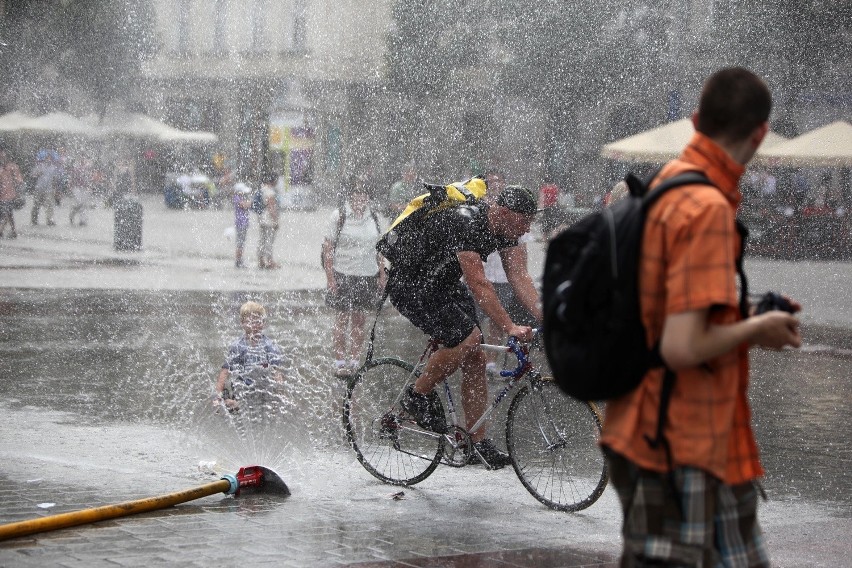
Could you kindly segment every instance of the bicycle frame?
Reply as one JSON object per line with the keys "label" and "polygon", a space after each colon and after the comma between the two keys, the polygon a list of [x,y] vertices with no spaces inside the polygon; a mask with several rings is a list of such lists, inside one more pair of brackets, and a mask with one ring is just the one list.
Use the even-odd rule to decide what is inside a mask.
{"label": "bicycle frame", "polygon": [[[510,379],[507,383],[495,397],[489,406],[470,429],[470,432],[474,432],[484,424],[493,412],[500,404],[508,393],[512,391],[516,384],[524,378],[533,368],[528,358],[528,349],[524,346],[514,337],[510,337],[507,346],[480,344],[481,348],[488,351],[503,353],[509,352],[514,354],[518,360],[518,366],[513,370],[501,370],[499,376]],[[458,426],[459,422],[448,380],[443,380],[443,386],[447,401],[447,410],[451,418],[452,424]]]}
{"label": "bicycle frame", "polygon": [[[510,337],[506,345],[479,344],[482,349],[493,352],[514,354],[519,362],[514,370],[501,370],[499,376],[510,379],[507,383],[495,397],[489,406],[477,420],[468,433],[475,431],[482,426],[507,395],[524,376],[534,370],[528,356],[528,348],[522,344],[514,337]],[[393,407],[397,405],[404,395],[405,387],[415,379],[425,366],[429,359],[440,347],[440,342],[431,337],[424,351],[413,368],[407,380],[403,385],[394,401]],[[447,409],[452,425],[460,428],[459,419],[448,380],[444,378],[442,382],[447,402]],[[422,434],[436,437],[440,436],[439,434],[424,432]]]}

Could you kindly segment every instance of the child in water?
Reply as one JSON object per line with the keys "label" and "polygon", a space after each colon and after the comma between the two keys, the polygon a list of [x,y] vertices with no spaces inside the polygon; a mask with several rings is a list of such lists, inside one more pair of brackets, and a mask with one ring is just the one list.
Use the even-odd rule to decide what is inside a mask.
{"label": "child in water", "polygon": [[223,404],[230,411],[239,410],[241,404],[261,407],[267,404],[276,383],[283,383],[284,377],[282,370],[286,365],[281,349],[275,342],[263,333],[266,311],[262,305],[253,301],[247,301],[240,307],[240,320],[244,335],[232,342],[216,381],[217,398],[214,402],[216,406]]}

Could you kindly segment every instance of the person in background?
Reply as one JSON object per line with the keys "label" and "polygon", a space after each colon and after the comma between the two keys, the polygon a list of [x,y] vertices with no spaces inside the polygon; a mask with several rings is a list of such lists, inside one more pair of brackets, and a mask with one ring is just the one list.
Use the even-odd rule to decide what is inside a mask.
{"label": "person in background", "polygon": [[[489,254],[484,264],[485,277],[492,285],[500,302],[512,321],[520,325],[533,327],[537,324],[536,320],[524,306],[518,300],[507,277],[499,252],[495,251]],[[480,326],[485,332],[485,342],[494,345],[502,345],[506,343],[507,336],[502,329],[490,319],[479,305],[477,311],[480,322]],[[528,232],[519,238],[515,254],[519,264],[526,266],[527,262],[527,243],[534,241],[532,233]],[[490,376],[497,376],[502,368],[502,361],[498,360],[498,354],[493,351],[486,351],[486,373]]]}
{"label": "person in background", "polygon": [[129,195],[137,196],[137,189],[135,169],[131,161],[126,158],[121,158],[116,162],[110,182],[110,192],[107,198],[107,206],[112,207],[117,202]]}
{"label": "person in background", "polygon": [[[741,307],[736,284],[737,262],[743,247],[734,221],[740,201],[739,180],[767,133],[772,98],[764,81],[744,68],[726,68],[715,73],[705,82],[693,121],[696,132],[679,157],[665,165],[651,182],[651,190],[664,180],[687,171],[700,171],[713,183],[685,185],[663,195],[648,210],[643,234],[639,271],[640,306],[649,348],[656,345],[665,367],[650,370],[636,389],[607,403],[601,442],[607,456],[611,481],[621,501],[623,517],[621,566],[706,566],[769,567],[769,560],[756,514],[759,490],[756,480],[764,474],[750,417],[748,349],[753,346],[775,349],[800,346],[799,319],[785,311],[771,311],[755,316]],[[674,376],[660,444],[657,436],[663,387]],[[793,312],[802,307],[791,301]]]}
{"label": "person in background", "polygon": [[332,215],[326,229],[322,252],[323,265],[327,281],[327,304],[337,312],[332,334],[335,357],[335,373],[339,376],[349,376],[357,370],[365,335],[366,312],[375,308],[378,295],[384,287],[386,280],[384,261],[376,252],[375,245],[381,235],[384,223],[369,206],[369,192],[364,179],[358,179],[348,191],[343,203]]}
{"label": "person in background", "polygon": [[15,201],[24,197],[19,191],[22,187],[24,182],[21,172],[17,165],[9,159],[6,149],[0,145],[0,236],[1,238],[8,223],[12,232],[8,233],[11,240],[17,237],[13,213],[15,208]]}
{"label": "person in background", "polygon": [[264,206],[263,210],[260,214],[259,223],[258,263],[260,269],[276,269],[281,266],[273,258],[273,250],[275,238],[279,227],[279,214],[278,193],[276,189],[276,177],[273,173],[269,172],[263,175],[260,191]]}
{"label": "person in background", "polygon": [[35,179],[34,190],[34,201],[31,213],[31,223],[37,226],[40,210],[44,207],[46,223],[49,227],[55,225],[54,218],[54,209],[60,174],[58,163],[58,154],[52,150],[41,149],[37,154],[37,163],[31,172],[31,177]]}
{"label": "person in background", "polygon": [[243,257],[244,250],[250,219],[249,211],[251,207],[252,191],[250,187],[244,183],[239,182],[234,185],[232,201],[234,208],[234,216],[235,238],[236,247],[235,252],[235,268],[244,268]]}
{"label": "person in background", "polygon": [[93,164],[91,160],[85,157],[81,157],[71,165],[69,176],[69,181],[70,191],[74,201],[69,212],[69,222],[73,225],[76,217],[80,226],[85,226],[88,222],[88,212],[90,205],[90,197],[92,189],[93,177]]}
{"label": "person in background", "polygon": [[542,236],[545,241],[550,240],[554,231],[560,222],[559,199],[560,189],[548,175],[539,190],[539,199],[538,206],[541,213],[541,220]]}
{"label": "person in background", "polygon": [[392,184],[389,193],[387,211],[391,221],[397,217],[406,207],[409,201],[415,197],[420,193],[422,188],[417,180],[417,172],[414,163],[407,163],[402,172],[401,178]]}

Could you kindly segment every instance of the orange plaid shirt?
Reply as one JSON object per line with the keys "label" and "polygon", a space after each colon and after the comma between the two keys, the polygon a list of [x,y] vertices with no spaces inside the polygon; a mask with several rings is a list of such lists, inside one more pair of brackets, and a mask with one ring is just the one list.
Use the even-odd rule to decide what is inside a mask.
{"label": "orange plaid shirt", "polygon": [[[736,208],[741,200],[737,182],[745,169],[707,137],[697,132],[679,158],[667,164],[661,171],[655,183],[688,170],[702,171],[717,186],[689,185],[672,190],[659,199],[650,210],[645,224],[639,280],[642,315],[649,347],[659,343],[666,315],[710,308],[710,320],[718,325],[740,321],[735,263],[741,244],[735,225]],[[747,396],[748,378],[748,344],[743,345],[700,366],[678,372],[671,398],[665,431],[675,466],[692,466],[706,471],[728,484],[739,484],[763,475],[751,422]],[[643,468],[662,472],[669,469],[663,448],[652,449],[644,437],[653,438],[656,431],[663,370],[657,369],[648,373],[638,388],[623,397],[608,402],[601,443]]]}

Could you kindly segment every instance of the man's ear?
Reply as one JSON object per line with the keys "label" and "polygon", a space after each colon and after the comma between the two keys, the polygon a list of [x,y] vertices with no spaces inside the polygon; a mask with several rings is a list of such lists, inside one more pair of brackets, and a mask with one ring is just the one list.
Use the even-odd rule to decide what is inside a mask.
{"label": "man's ear", "polygon": [[755,129],[751,137],[751,142],[754,149],[758,148],[764,139],[767,134],[769,130],[769,124],[765,121]]}

